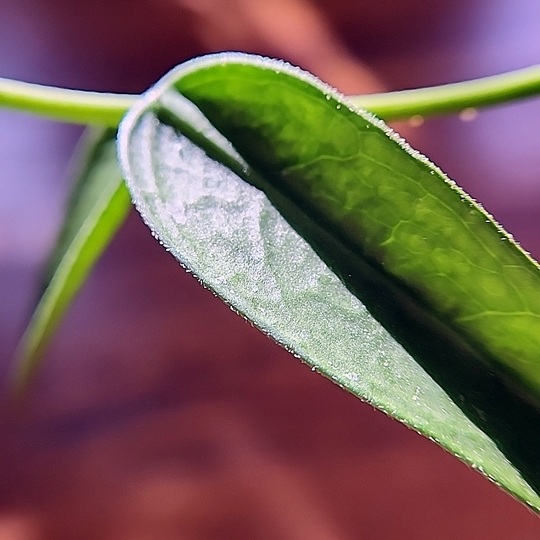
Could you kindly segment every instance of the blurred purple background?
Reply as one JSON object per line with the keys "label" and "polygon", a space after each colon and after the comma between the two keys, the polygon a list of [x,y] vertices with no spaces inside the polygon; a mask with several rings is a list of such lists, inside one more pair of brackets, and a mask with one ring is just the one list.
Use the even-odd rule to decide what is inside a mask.
{"label": "blurred purple background", "polygon": [[[529,511],[442,450],[343,391],[276,346],[197,284],[153,239],[134,212],[80,294],[50,348],[26,408],[16,413],[6,408],[0,411],[0,540],[88,539],[119,540],[350,540],[433,540],[532,540],[540,537],[540,522]],[[344,0],[86,0],[1,0],[0,5],[0,76],[84,89],[141,92],[174,65],[197,54],[220,50],[245,50],[284,58],[314,72],[347,93],[430,85],[503,72],[540,62],[540,4],[537,0],[356,2]],[[39,268],[54,238],[69,187],[65,171],[81,128],[0,110],[0,368],[3,378],[28,315]],[[540,257],[539,213],[540,207],[540,99],[482,111],[473,122],[463,122],[456,116],[428,120],[419,128],[398,124],[410,141],[482,203],[536,258]]]}

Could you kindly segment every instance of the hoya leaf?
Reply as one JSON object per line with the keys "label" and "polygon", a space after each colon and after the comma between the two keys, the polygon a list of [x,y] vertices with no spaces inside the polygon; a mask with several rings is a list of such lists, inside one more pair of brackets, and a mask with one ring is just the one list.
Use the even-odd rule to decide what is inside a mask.
{"label": "hoya leaf", "polygon": [[16,387],[21,388],[32,373],[48,341],[69,305],[95,263],[124,220],[130,207],[130,196],[125,186],[116,156],[116,130],[91,127],[85,134],[79,153],[76,180],[61,230],[54,249],[43,271],[40,295],[29,323],[17,350],[13,376]]}
{"label": "hoya leaf", "polygon": [[540,334],[540,278],[537,266],[490,217],[437,168],[392,134],[382,122],[357,109],[329,87],[309,75],[280,62],[231,53],[195,60],[176,69],[149,91],[128,114],[120,129],[119,150],[123,171],[136,204],[147,224],[178,260],[235,309],[298,356],[348,390],[435,441],[501,485],[536,510],[540,510],[540,463],[539,365],[535,355]]}

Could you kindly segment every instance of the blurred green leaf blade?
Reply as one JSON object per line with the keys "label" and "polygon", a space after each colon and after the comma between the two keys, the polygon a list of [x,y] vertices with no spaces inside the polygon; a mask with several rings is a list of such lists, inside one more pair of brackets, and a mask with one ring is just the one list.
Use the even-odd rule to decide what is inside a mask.
{"label": "blurred green leaf blade", "polygon": [[76,152],[75,182],[66,210],[63,223],[54,248],[43,270],[39,295],[31,317],[17,350],[12,378],[15,390],[22,390],[33,373],[51,336],[94,265],[126,217],[130,206],[130,196],[125,186],[116,156],[116,129],[88,128]]}
{"label": "blurred green leaf blade", "polygon": [[[502,290],[503,301],[519,303],[507,310],[524,336],[525,352],[534,358],[537,303],[540,298],[539,269],[475,203],[430,163],[398,140],[378,120],[356,110],[344,98],[314,79],[281,63],[240,55],[224,55],[193,61],[165,77],[134,107],[121,127],[119,149],[124,172],[137,207],[150,227],[170,251],[205,284],[274,339],[344,387],[437,442],[485,474],[536,510],[540,509],[539,441],[535,434],[540,426],[539,409],[528,402],[537,396],[539,367],[527,359],[515,368],[497,338],[513,345],[497,328],[470,324],[492,299],[488,286],[478,292],[467,281],[474,277]],[[496,280],[501,266],[510,274]]]}

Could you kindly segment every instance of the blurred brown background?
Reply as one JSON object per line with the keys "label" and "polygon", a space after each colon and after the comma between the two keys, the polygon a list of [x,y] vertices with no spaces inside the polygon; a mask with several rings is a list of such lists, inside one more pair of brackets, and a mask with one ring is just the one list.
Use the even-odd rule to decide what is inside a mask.
{"label": "blurred brown background", "polygon": [[[16,414],[4,407],[0,413],[0,540],[259,540],[429,540],[531,540],[540,538],[540,521],[525,508],[439,448],[336,387],[265,338],[184,273],[133,213],[85,286],[50,349],[26,409]],[[195,55],[218,50],[242,50],[281,57],[310,70],[343,91],[353,93],[427,85],[498,73],[540,62],[540,3],[536,0],[449,1],[240,0],[0,0],[0,76],[77,88],[131,92],[141,92],[172,66]],[[0,368],[3,379],[27,316],[39,266],[53,240],[68,189],[65,167],[81,129],[0,110]],[[428,120],[419,129],[400,124],[411,141],[480,201],[538,258],[540,254],[539,217],[540,201],[539,100],[484,111],[471,123],[451,117]]]}

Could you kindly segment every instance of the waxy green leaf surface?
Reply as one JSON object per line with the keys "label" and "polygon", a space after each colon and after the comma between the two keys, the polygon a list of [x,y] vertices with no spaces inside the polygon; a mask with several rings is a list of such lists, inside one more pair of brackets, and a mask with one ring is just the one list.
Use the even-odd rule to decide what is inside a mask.
{"label": "waxy green leaf surface", "polygon": [[119,168],[116,153],[116,130],[99,128],[92,128],[87,130],[78,155],[78,168],[75,174],[75,182],[62,227],[55,246],[43,274],[40,294],[31,319],[18,349],[14,374],[14,383],[20,387],[25,383],[39,360],[44,348],[69,305],[95,263],[124,220],[131,205],[129,193],[126,188]]}
{"label": "waxy green leaf surface", "polygon": [[187,63],[164,78],[129,113],[120,130],[120,155],[124,173],[137,207],[152,230],[181,263],[232,306],[283,345],[347,389],[444,446],[534,508],[540,509],[539,437],[540,365],[537,358],[540,342],[540,274],[537,266],[473,201],[424,158],[413,151],[374,118],[353,108],[344,98],[314,78],[278,62],[242,55],[220,55]]}

